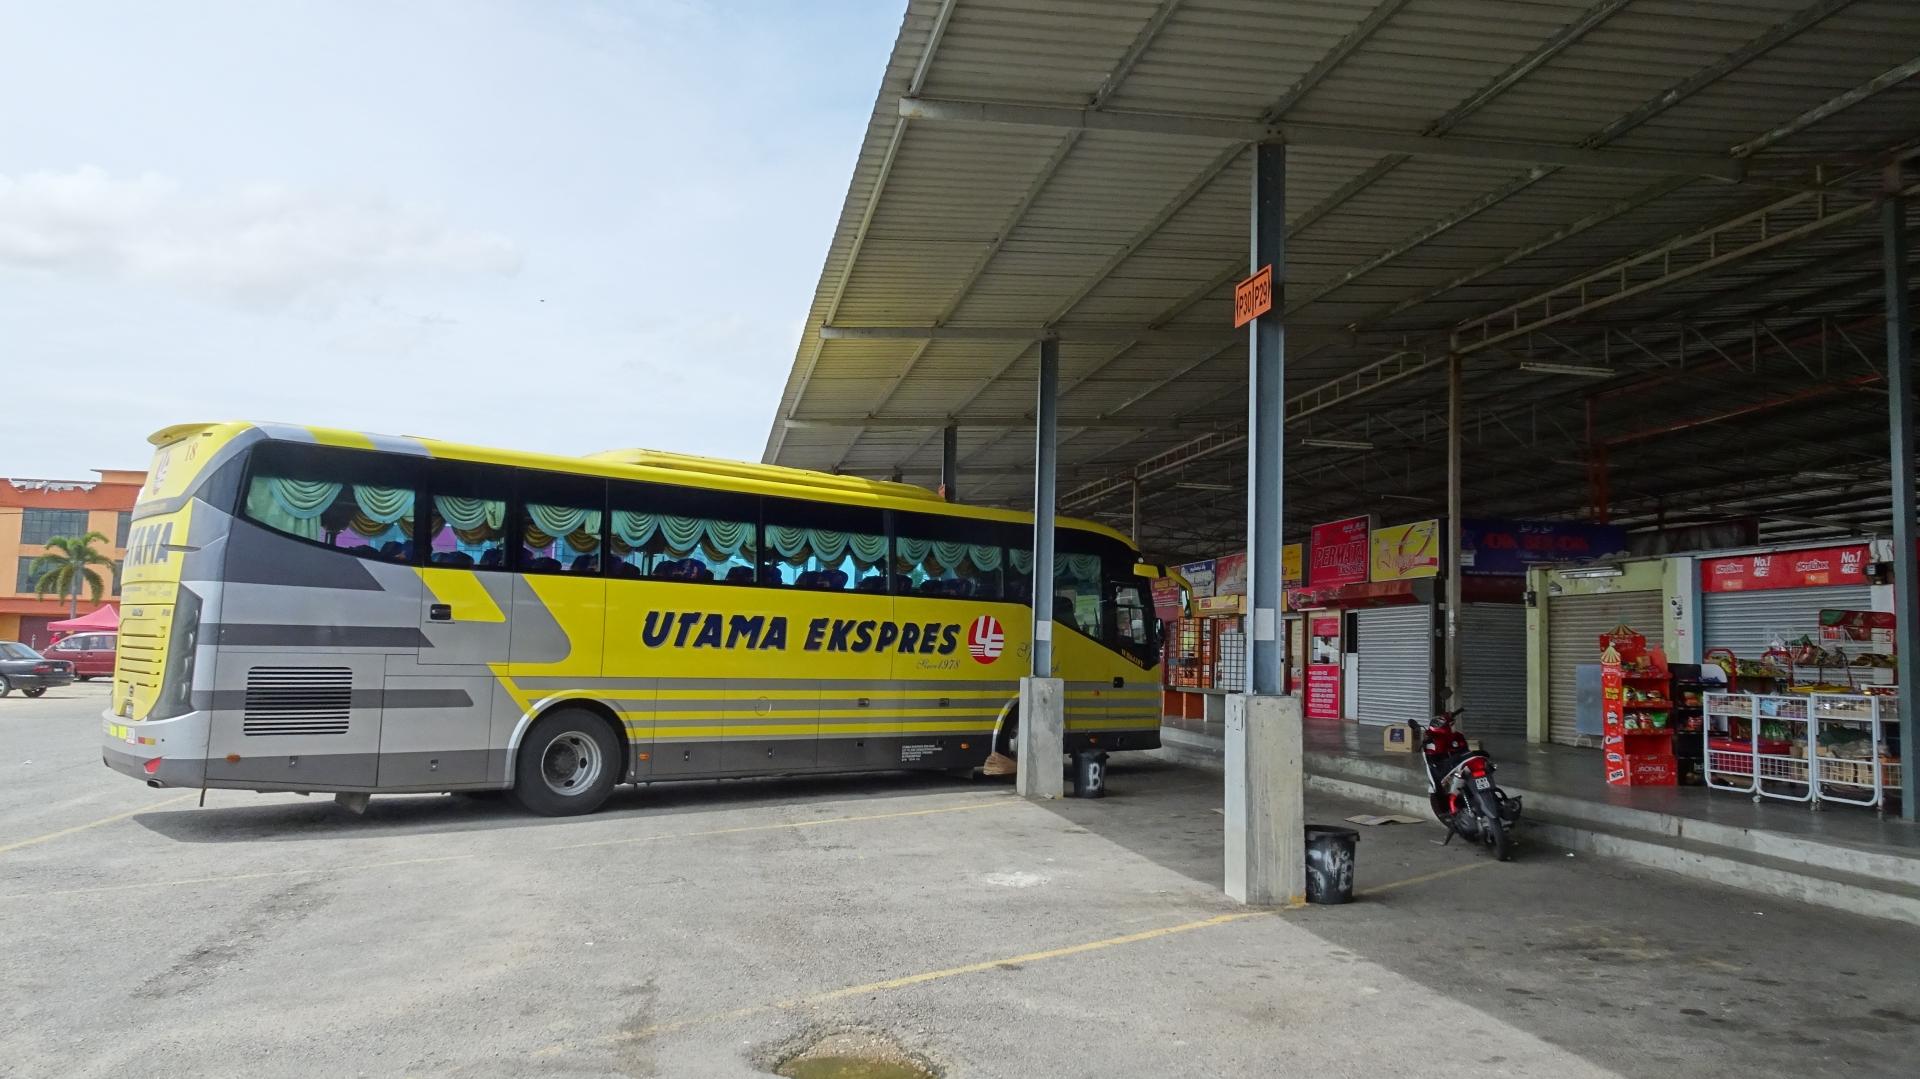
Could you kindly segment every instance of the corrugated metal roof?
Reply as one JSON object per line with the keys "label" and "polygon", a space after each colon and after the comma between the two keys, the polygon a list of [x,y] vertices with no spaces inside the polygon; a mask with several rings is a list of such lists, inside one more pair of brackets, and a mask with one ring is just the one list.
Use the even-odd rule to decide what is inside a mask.
{"label": "corrugated metal roof", "polygon": [[[1872,377],[1881,358],[1872,199],[1879,165],[1920,146],[1920,5],[1895,0],[910,0],[767,446],[767,460],[868,476],[929,479],[937,472],[942,423],[959,425],[962,493],[970,500],[1024,504],[1031,490],[1034,335],[1060,335],[1062,505],[1085,515],[1125,508],[1123,488],[1097,482],[1142,473],[1145,539],[1168,553],[1235,543],[1245,516],[1235,497],[1183,484],[1241,483],[1246,348],[1227,328],[1232,282],[1247,271],[1247,143],[1208,125],[1219,120],[1289,124],[1287,275],[1289,432],[1287,514],[1292,526],[1356,511],[1411,518],[1434,510],[1444,486],[1442,358],[1451,346],[1467,353],[1469,512],[1569,515],[1585,510],[1590,451],[1606,443],[1615,511],[1634,521],[1754,511],[1753,482],[1773,478],[1791,504],[1827,500],[1840,527],[1878,522],[1857,484],[1885,481],[1884,401]],[[1569,163],[1557,148],[1743,159],[1745,182]],[[1099,124],[902,120],[901,98],[1087,111]],[[1520,371],[1524,360],[1614,366],[1606,381]],[[1301,434],[1372,442],[1370,452],[1295,446]],[[1808,468],[1864,477],[1826,489],[1797,476]],[[1805,508],[1770,528],[1817,530]],[[1481,321],[1492,314],[1533,332],[1498,334]],[[872,327],[909,327],[922,336],[857,337]],[[1457,139],[1490,140],[1477,157],[1447,149]]]}

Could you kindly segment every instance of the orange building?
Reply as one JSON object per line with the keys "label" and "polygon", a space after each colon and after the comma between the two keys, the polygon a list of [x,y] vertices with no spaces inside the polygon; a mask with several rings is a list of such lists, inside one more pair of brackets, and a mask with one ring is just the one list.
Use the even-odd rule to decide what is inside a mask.
{"label": "orange building", "polygon": [[84,614],[118,599],[120,571],[131,522],[131,511],[146,477],[142,471],[96,469],[97,480],[56,480],[0,478],[0,639],[17,640],[42,648],[48,643],[47,623],[69,617],[66,597],[36,597],[29,569],[38,556],[47,553],[46,540],[54,536],[76,536],[92,530],[107,535],[111,547],[106,551],[114,562],[103,603],[92,602],[90,592],[83,587],[78,613]]}

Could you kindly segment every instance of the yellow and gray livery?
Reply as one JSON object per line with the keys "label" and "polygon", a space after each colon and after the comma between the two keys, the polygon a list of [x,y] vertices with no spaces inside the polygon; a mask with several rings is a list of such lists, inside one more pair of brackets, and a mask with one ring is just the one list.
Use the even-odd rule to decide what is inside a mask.
{"label": "yellow and gray livery", "polygon": [[[339,793],[351,804],[373,793],[508,790],[533,812],[591,812],[618,783],[867,770],[970,769],[1010,746],[1031,639],[1031,515],[949,503],[921,487],[642,450],[569,458],[287,424],[233,422],[171,426],[151,436],[157,449],[129,536],[118,661],[104,728],[104,763],[155,786]],[[1159,745],[1158,631],[1137,551],[1122,535],[1095,523],[1062,519],[1057,528],[1052,672],[1067,683],[1067,751],[1147,749]]]}

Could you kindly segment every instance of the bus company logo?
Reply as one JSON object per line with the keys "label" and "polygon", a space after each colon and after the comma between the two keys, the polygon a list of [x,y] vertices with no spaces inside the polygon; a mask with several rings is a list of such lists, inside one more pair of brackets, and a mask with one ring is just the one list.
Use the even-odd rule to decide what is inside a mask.
{"label": "bus company logo", "polygon": [[[640,639],[646,647],[701,648],[785,651],[788,647],[788,617],[693,611],[653,611],[646,613]],[[956,623],[839,619],[820,617],[807,621],[800,646],[807,652],[884,653],[950,655],[958,649],[960,626]]]}
{"label": "bus company logo", "polygon": [[171,542],[172,522],[149,524],[134,528],[129,536],[122,568],[122,572],[148,565],[162,563],[166,560],[168,547]]}
{"label": "bus company logo", "polygon": [[969,653],[975,661],[984,665],[993,663],[1002,654],[1005,638],[1003,626],[992,615],[982,615],[971,624],[968,634],[968,645]]}

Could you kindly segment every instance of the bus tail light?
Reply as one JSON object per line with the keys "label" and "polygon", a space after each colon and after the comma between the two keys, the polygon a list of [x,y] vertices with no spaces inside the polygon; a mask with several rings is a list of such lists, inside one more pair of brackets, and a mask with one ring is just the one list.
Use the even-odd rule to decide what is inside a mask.
{"label": "bus tail light", "polygon": [[157,757],[145,762],[143,768],[146,773],[150,775],[156,775],[163,758]]}

